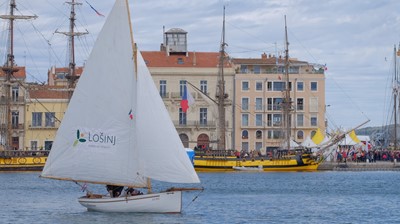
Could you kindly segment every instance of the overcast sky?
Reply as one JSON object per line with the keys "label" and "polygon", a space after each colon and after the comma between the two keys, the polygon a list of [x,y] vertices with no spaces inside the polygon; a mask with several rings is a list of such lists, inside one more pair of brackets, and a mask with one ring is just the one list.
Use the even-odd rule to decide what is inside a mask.
{"label": "overcast sky", "polygon": [[[390,118],[388,114],[391,96],[391,78],[393,71],[393,47],[400,42],[400,1],[394,0],[324,0],[230,0],[149,0],[137,1],[130,2],[135,40],[141,50],[158,50],[162,39],[163,26],[167,29],[177,27],[188,31],[188,50],[193,51],[218,51],[221,38],[223,4],[226,5],[226,33],[227,51],[231,57],[259,57],[263,52],[272,54],[283,51],[284,35],[284,14],[287,18],[290,56],[311,63],[326,64],[326,99],[329,128],[348,128],[355,127],[368,119],[372,120],[365,126],[380,126],[386,124]],[[55,30],[68,31],[69,6],[60,0],[17,0],[18,14],[30,15],[35,14],[39,16],[37,20],[17,22],[15,34],[15,49],[16,63],[27,66],[28,80],[42,82],[47,82],[47,71],[53,64],[59,67],[68,65],[67,39],[59,34],[54,34]],[[84,0],[75,0],[83,4],[76,9],[77,17],[77,30],[82,31],[88,30],[90,34],[76,40],[76,55],[77,65],[82,65],[87,58],[98,33],[106,18],[97,15]],[[113,5],[113,1],[87,0],[100,13],[107,16]],[[5,47],[6,39],[6,26],[2,22],[0,45]],[[0,13],[7,14],[8,1],[0,0]],[[3,47],[0,52],[4,63],[5,52]]]}

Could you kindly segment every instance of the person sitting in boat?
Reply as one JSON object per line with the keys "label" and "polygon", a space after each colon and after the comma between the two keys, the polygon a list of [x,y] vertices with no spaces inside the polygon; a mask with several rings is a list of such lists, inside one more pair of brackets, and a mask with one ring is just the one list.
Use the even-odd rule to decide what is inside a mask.
{"label": "person sitting in boat", "polygon": [[129,188],[125,191],[127,191],[127,195],[134,196],[138,195],[142,195],[143,193],[140,191],[136,189],[132,188]]}
{"label": "person sitting in boat", "polygon": [[107,190],[109,193],[111,197],[118,197],[120,196],[122,191],[125,188],[122,186],[106,185]]}

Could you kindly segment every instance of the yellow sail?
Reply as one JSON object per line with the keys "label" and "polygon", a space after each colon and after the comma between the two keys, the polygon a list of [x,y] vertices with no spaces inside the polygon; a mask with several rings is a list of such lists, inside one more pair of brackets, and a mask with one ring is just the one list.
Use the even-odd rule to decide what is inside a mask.
{"label": "yellow sail", "polygon": [[355,132],[353,129],[349,134],[349,135],[354,142],[359,143],[360,141],[355,133]]}
{"label": "yellow sail", "polygon": [[315,134],[312,138],[312,140],[315,144],[319,145],[324,139],[324,136],[319,128],[318,128]]}

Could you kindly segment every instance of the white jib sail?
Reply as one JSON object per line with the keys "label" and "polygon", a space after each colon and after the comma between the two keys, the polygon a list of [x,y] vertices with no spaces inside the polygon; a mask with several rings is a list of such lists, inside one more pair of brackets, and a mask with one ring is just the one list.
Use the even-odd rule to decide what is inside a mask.
{"label": "white jib sail", "polygon": [[[51,151],[42,173],[43,177],[98,183],[106,183],[124,185],[146,185],[143,176],[173,182],[199,182],[198,178],[186,155],[182,145],[175,142],[179,138],[166,110],[159,95],[156,89],[151,87],[148,80],[152,81],[143,59],[139,56],[139,74],[135,75],[135,67],[130,29],[128,2],[124,0],[117,0],[94,46],[59,129]],[[170,130],[163,132],[159,131],[172,128],[175,133],[175,137],[170,136]],[[167,135],[174,140],[158,141],[165,140]],[[144,85],[137,89],[138,82]],[[151,100],[157,103],[149,106]],[[144,107],[140,110],[140,106],[144,101]],[[157,118],[150,118],[150,113]],[[151,99],[157,95],[158,100]],[[147,91],[141,94],[137,91]],[[153,166],[162,168],[149,168]],[[172,175],[168,174],[170,168]],[[168,118],[169,122],[163,120]],[[147,130],[153,128],[157,130]]]}

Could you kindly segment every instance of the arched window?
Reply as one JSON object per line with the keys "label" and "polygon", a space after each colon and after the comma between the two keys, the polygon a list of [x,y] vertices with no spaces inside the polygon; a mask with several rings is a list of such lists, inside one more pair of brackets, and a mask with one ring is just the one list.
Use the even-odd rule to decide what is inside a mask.
{"label": "arched window", "polygon": [[316,131],[312,131],[311,134],[311,138],[313,138],[316,133]]}
{"label": "arched window", "polygon": [[303,139],[304,137],[304,132],[302,131],[298,131],[297,134],[297,138],[299,139]]}
{"label": "arched window", "polygon": [[187,135],[183,133],[181,134],[179,134],[179,136],[185,148],[189,148],[189,139]]}
{"label": "arched window", "polygon": [[242,139],[248,139],[248,131],[247,130],[243,130],[242,133]]}
{"label": "arched window", "polygon": [[257,130],[256,133],[256,139],[261,139],[262,137],[262,131],[261,130]]}

